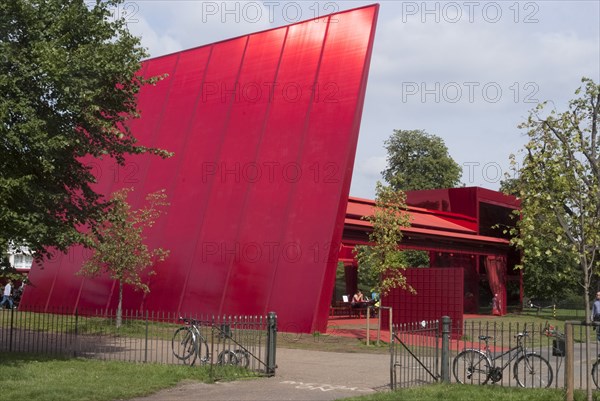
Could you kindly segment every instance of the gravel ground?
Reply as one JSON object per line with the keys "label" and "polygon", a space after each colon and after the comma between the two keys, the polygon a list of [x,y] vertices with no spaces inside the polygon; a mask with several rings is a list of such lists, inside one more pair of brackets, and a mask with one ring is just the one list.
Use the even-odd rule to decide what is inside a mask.
{"label": "gravel ground", "polygon": [[389,355],[364,354],[360,353],[344,353],[313,351],[279,348],[277,352],[277,369],[275,377],[212,384],[194,383],[184,383],[170,389],[164,390],[147,397],[136,398],[135,401],[233,400],[255,401],[286,400],[324,400],[332,400],[372,393],[376,391],[387,391],[389,384]]}

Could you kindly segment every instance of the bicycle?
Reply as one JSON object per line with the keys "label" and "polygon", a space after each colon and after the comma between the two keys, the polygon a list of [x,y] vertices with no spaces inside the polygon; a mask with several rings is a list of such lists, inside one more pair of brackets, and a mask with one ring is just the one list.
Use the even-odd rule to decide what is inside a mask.
{"label": "bicycle", "polygon": [[[562,341],[563,343],[563,348],[557,350],[559,356],[564,356],[564,347],[565,335],[558,330],[554,327],[549,325],[546,323],[543,330],[543,334],[549,337],[556,338],[555,342]],[[600,355],[598,355],[596,361],[592,365],[591,373],[593,382],[597,389],[600,389]],[[594,326],[594,330],[598,330],[598,326]]]}
{"label": "bicycle", "polygon": [[[524,331],[514,336],[517,340],[517,345],[494,357],[489,348],[489,341],[494,339],[490,336],[480,335],[479,340],[485,342],[484,350],[476,349],[465,349],[454,358],[453,365],[453,374],[456,380],[461,383],[480,384],[485,384],[490,380],[495,383],[502,380],[502,373],[514,359],[513,374],[515,379],[520,387],[545,388],[551,385],[553,378],[553,371],[547,360],[534,352],[528,352],[523,344],[524,338],[528,336],[528,332]],[[501,366],[496,366],[496,361],[506,355],[509,355],[508,361]]]}
{"label": "bicycle", "polygon": [[592,379],[596,387],[596,388],[600,389],[600,384],[599,386],[600,380],[599,381],[600,369],[600,355],[598,355],[598,359],[596,360],[592,366],[592,372],[591,370],[592,378]]}
{"label": "bicycle", "polygon": [[250,362],[250,352],[246,349],[233,338],[233,334],[230,325],[226,324],[221,324],[219,327],[213,326],[218,332],[218,338],[219,342],[223,341],[224,342],[234,343],[240,347],[232,351],[229,349],[223,350],[219,355],[217,359],[219,364],[229,364],[238,365],[247,368]]}
{"label": "bicycle", "polygon": [[[200,330],[201,322],[197,320],[179,317],[187,325],[177,329],[174,334],[172,340],[172,349],[174,356],[185,364],[193,365],[198,358],[201,364],[210,363],[210,355],[207,339],[202,335]],[[250,359],[247,351],[243,349],[237,349],[233,351],[226,349],[217,354],[217,364],[222,365],[238,365],[247,368],[249,365]],[[221,325],[221,327],[212,327],[219,331],[219,340],[224,339],[231,338],[231,332],[229,326],[225,325]]]}
{"label": "bicycle", "polygon": [[181,322],[182,321],[187,325],[177,329],[174,334],[172,340],[172,349],[174,356],[178,359],[182,360],[184,364],[193,365],[198,357],[202,364],[209,363],[210,355],[208,345],[206,340],[200,331],[200,322],[197,320],[180,317]]}

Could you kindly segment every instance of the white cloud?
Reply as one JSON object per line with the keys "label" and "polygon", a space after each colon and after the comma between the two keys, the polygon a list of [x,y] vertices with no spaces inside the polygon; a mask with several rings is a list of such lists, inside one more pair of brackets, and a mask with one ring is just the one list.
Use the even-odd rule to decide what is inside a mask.
{"label": "white cloud", "polygon": [[[372,197],[376,181],[385,167],[385,151],[383,143],[395,129],[424,129],[443,138],[453,158],[461,165],[469,166],[471,175],[462,177],[465,183],[496,189],[499,183],[491,174],[496,165],[507,171],[508,155],[517,152],[525,141],[517,127],[537,101],[552,100],[558,109],[563,109],[584,75],[600,81],[600,39],[599,2],[452,2],[462,8],[460,19],[446,2],[388,2],[381,3],[351,191],[355,196]],[[156,56],[307,19],[333,11],[359,7],[373,1],[325,2],[253,2],[157,1],[143,0],[134,2],[139,5],[139,24],[130,25],[133,31],[142,35],[144,45]],[[501,18],[494,22],[495,5],[483,11],[487,3],[501,6]],[[415,84],[419,92],[409,95],[407,84]],[[470,17],[466,4],[476,3],[477,7]],[[494,99],[494,91],[498,87],[501,91],[500,99]],[[461,90],[461,96],[455,101],[457,89]],[[434,12],[428,14],[423,6]]]}
{"label": "white cloud", "polygon": [[[464,19],[457,23],[435,22],[430,15],[424,24],[419,13],[413,16],[402,14],[401,5],[382,3],[371,67],[356,161],[385,157],[382,142],[391,135],[393,129],[424,129],[443,138],[453,158],[466,168],[462,180],[467,184],[497,189],[501,178],[496,172],[508,173],[508,154],[517,152],[524,143],[524,137],[517,127],[538,101],[551,100],[562,110],[584,76],[600,79],[600,38],[597,3],[580,9],[565,3],[555,2],[549,8],[542,3],[536,15],[539,23],[529,24],[516,23],[509,7],[515,3],[503,3],[505,19],[495,24],[477,19],[472,23]],[[372,193],[374,185],[367,186],[368,180],[361,168],[355,168],[351,193]],[[501,97],[495,98],[495,89],[501,90]],[[527,15],[521,8],[520,21]],[[457,99],[456,89],[463,91]],[[420,7],[424,2],[414,3]]]}
{"label": "white cloud", "polygon": [[358,172],[366,175],[372,178],[381,179],[381,172],[385,169],[387,162],[385,156],[374,156],[364,159],[366,160],[359,161],[357,168]]}
{"label": "white cloud", "polygon": [[134,2],[137,6],[136,18],[139,22],[129,24],[131,31],[142,38],[142,44],[150,49],[151,56],[154,57],[177,51],[204,45],[231,38],[267,29],[272,26],[269,20],[269,12],[261,2],[239,2],[187,1],[142,1]]}
{"label": "white cloud", "polygon": [[163,55],[179,51],[184,49],[184,45],[169,34],[159,34],[150,26],[144,17],[138,17],[136,23],[128,25],[131,33],[141,38],[142,44],[148,51],[151,56]]}

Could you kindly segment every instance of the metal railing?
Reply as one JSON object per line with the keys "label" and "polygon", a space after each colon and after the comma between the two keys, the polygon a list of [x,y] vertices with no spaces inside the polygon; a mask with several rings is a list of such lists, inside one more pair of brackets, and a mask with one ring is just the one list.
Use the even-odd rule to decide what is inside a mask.
{"label": "metal railing", "polygon": [[[57,308],[47,313],[34,309],[0,310],[0,351],[34,353],[135,362],[170,364],[183,364],[187,362],[174,356],[172,346],[173,333],[179,328],[185,325],[177,314],[145,311],[123,311],[121,327],[116,326],[116,315],[114,310],[77,311],[69,314],[66,309]],[[228,350],[242,350],[249,362],[245,363],[248,369],[260,374],[274,375],[276,366],[275,353],[277,326],[275,313],[271,313],[267,316],[184,316],[200,322],[199,329],[206,341],[210,357],[204,362],[212,365],[219,363],[217,356]]]}
{"label": "metal railing", "polygon": [[[562,369],[564,353],[564,343],[555,338],[547,325],[538,323],[525,323],[501,322],[465,322],[462,337],[451,339],[450,350],[452,361],[452,382],[459,382],[465,378],[470,379],[472,384],[493,384],[510,387],[540,387],[562,388],[564,384]],[[486,340],[488,348],[486,367],[481,369],[476,380],[470,372],[466,372],[470,367],[463,363],[455,362],[461,351],[468,350],[475,350],[486,354]],[[528,357],[526,361],[521,358],[526,355],[534,357]]]}
{"label": "metal railing", "polygon": [[[473,384],[493,384],[504,386],[513,386],[564,388],[565,384],[563,361],[565,354],[564,338],[556,335],[558,331],[544,324],[532,323],[476,322],[465,322],[461,330],[451,328],[451,321],[447,316],[438,321],[425,321],[395,326],[390,347],[391,361],[390,366],[391,388],[408,387],[442,381],[457,383],[466,381]],[[475,356],[481,360],[467,363],[465,357],[456,358],[464,350],[473,350],[471,357]],[[524,355],[528,355],[527,361],[520,358]],[[489,353],[485,353],[487,340]],[[529,372],[524,373],[526,364]]]}
{"label": "metal railing", "polygon": [[565,380],[565,399],[569,401],[573,401],[575,389],[597,391],[600,387],[600,352],[599,341],[600,337],[596,331],[600,329],[600,325],[598,322],[590,323],[583,321],[566,321],[563,333],[555,333],[556,341],[561,341],[565,351],[564,382]]}
{"label": "metal railing", "polygon": [[441,380],[441,357],[442,347],[440,321],[422,321],[422,322],[397,325],[393,326],[393,333],[390,343],[391,362],[390,367],[391,388],[394,389],[432,383]]}

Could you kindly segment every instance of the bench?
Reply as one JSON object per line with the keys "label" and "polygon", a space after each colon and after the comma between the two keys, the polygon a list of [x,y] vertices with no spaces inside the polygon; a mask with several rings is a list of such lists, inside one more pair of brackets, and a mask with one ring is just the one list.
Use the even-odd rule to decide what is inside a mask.
{"label": "bench", "polygon": [[350,305],[346,306],[331,306],[330,309],[330,317],[339,316],[346,316],[351,317],[353,312],[353,310]]}
{"label": "bench", "polygon": [[[355,317],[360,318],[367,315],[367,311],[368,307],[361,307],[357,308],[352,306],[352,304],[348,302],[342,302],[338,301],[334,306],[330,306],[330,314],[329,312],[330,317],[339,316],[346,316],[350,318]],[[374,316],[373,312],[370,316]]]}

